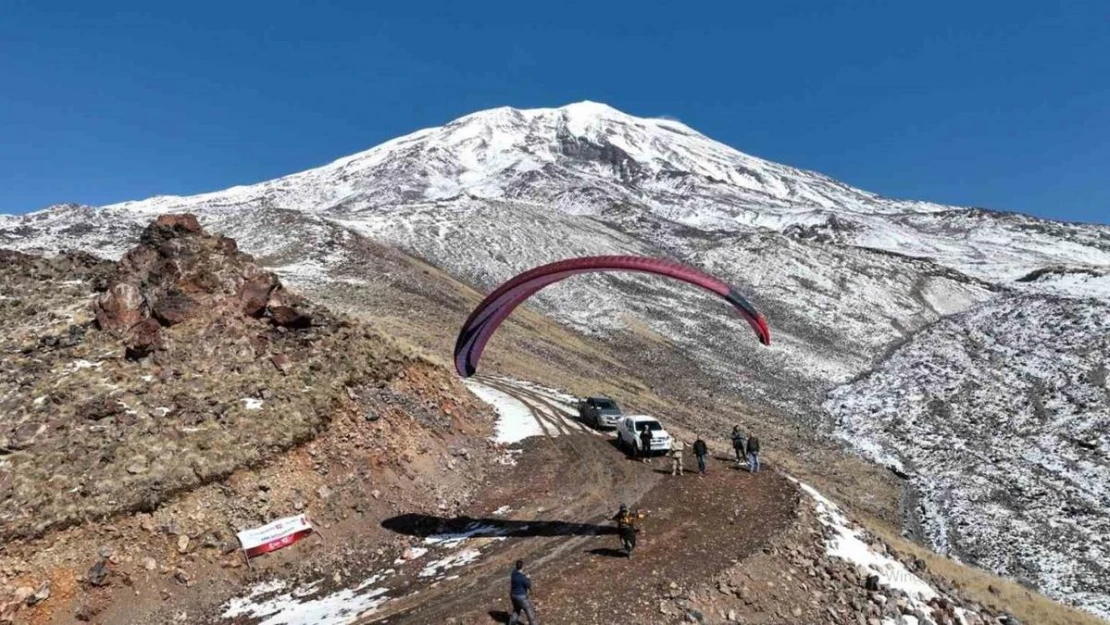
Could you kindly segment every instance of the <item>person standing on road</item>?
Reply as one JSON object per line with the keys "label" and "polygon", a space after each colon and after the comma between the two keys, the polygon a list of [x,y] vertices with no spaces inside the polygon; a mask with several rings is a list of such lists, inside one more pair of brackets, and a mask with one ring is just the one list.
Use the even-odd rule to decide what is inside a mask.
{"label": "person standing on road", "polygon": [[704,477],[707,472],[707,466],[708,450],[707,445],[701,438],[699,433],[693,444],[693,450],[697,458],[699,473],[699,477]]}
{"label": "person standing on road", "polygon": [[531,580],[523,571],[524,564],[523,560],[517,560],[511,576],[511,588],[510,597],[512,608],[509,621],[510,625],[515,625],[522,622],[520,616],[522,612],[528,620],[529,625],[539,625],[530,598],[530,593],[532,586]]}
{"label": "person standing on road", "polygon": [[753,435],[749,434],[747,448],[748,453],[749,469],[750,473],[758,473],[760,468],[759,451],[760,453],[760,443],[759,438]]}
{"label": "person standing on road", "polygon": [[683,462],[684,443],[680,440],[676,438],[672,440],[672,445],[669,454],[671,459],[672,467],[671,476],[682,476],[684,471]]}
{"label": "person standing on road", "polygon": [[745,463],[747,454],[747,440],[741,430],[740,425],[735,425],[731,434],[731,439],[736,459],[737,467]]}
{"label": "person standing on road", "polygon": [[644,518],[645,515],[641,513],[632,513],[626,504],[621,503],[617,513],[612,519],[616,521],[622,544],[626,557],[631,558],[632,552],[636,545],[636,534],[639,530],[635,526],[635,520]]}
{"label": "person standing on road", "polygon": [[640,434],[640,448],[643,462],[650,463],[652,434],[648,424],[644,424],[643,429]]}

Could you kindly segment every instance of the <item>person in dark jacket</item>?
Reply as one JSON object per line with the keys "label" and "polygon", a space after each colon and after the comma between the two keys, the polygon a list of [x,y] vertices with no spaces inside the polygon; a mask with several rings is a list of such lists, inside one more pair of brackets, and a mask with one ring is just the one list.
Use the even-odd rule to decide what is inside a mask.
{"label": "person in dark jacket", "polygon": [[644,427],[639,436],[640,442],[640,452],[642,461],[646,463],[650,463],[652,433],[647,423]]}
{"label": "person in dark jacket", "polygon": [[626,554],[626,557],[631,558],[632,552],[636,545],[636,535],[639,530],[635,525],[636,521],[645,517],[645,515],[639,512],[634,513],[630,511],[627,505],[622,502],[617,513],[612,519],[616,521],[623,548]]}
{"label": "person in dark jacket", "polygon": [[707,472],[707,468],[708,450],[707,445],[701,438],[699,434],[693,444],[693,451],[697,458],[699,473],[699,477],[704,477]]}
{"label": "person in dark jacket", "polygon": [[736,459],[737,467],[746,462],[747,452],[747,439],[740,429],[740,425],[735,425],[731,433],[731,439]]}
{"label": "person in dark jacket", "polygon": [[759,438],[753,435],[749,434],[747,448],[748,453],[749,469],[750,473],[758,473],[760,468],[759,454],[760,450],[760,442]]}
{"label": "person in dark jacket", "polygon": [[512,608],[509,621],[510,625],[515,625],[522,622],[520,616],[522,612],[528,620],[529,625],[539,625],[530,598],[530,592],[532,588],[532,582],[523,571],[524,564],[522,560],[517,560],[511,576],[511,584],[510,597]]}

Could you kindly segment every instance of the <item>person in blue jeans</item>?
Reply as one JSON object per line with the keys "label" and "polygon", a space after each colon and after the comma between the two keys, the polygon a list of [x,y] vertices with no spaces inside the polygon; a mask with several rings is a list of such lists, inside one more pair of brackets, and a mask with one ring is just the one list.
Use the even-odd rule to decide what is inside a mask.
{"label": "person in blue jeans", "polygon": [[757,436],[749,434],[747,443],[749,466],[749,471],[752,473],[758,473],[760,468],[759,454],[760,448],[760,442]]}
{"label": "person in blue jeans", "polygon": [[511,584],[510,597],[512,608],[509,621],[509,625],[515,625],[522,622],[520,616],[521,612],[528,620],[529,625],[539,625],[530,598],[530,593],[532,586],[530,579],[523,573],[524,561],[517,560],[511,576]]}
{"label": "person in blue jeans", "polygon": [[707,445],[701,438],[699,433],[693,444],[693,451],[697,458],[699,473],[699,477],[705,477],[707,470],[708,449]]}

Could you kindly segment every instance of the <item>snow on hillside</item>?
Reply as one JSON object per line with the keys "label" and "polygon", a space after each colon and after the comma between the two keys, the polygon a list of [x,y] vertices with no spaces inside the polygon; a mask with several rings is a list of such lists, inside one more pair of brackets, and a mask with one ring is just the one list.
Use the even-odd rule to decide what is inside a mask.
{"label": "snow on hillside", "polygon": [[838,424],[840,435],[875,460],[906,472],[919,492],[925,538],[938,550],[1027,582],[1049,594],[1110,617],[1110,465],[1110,305],[1090,300],[1021,297],[998,300],[941,321],[920,333],[869,376],[835,390],[825,406]]}
{"label": "snow on hillside", "polygon": [[[641,275],[578,276],[540,292],[530,304],[587,335],[613,339],[630,330],[659,336],[658,350],[628,355],[663,387],[670,378],[717,381],[757,407],[772,407],[805,421],[830,418],[819,411],[827,392],[878,367],[878,372],[836,392],[829,408],[856,446],[917,476],[932,541],[979,564],[1025,576],[1062,596],[1095,605],[1063,570],[1087,562],[1085,554],[1063,547],[1045,532],[1043,572],[1032,571],[1031,559],[1016,565],[1008,542],[1021,528],[1001,521],[982,527],[974,519],[997,519],[1007,508],[992,495],[1001,477],[981,461],[966,475],[928,460],[939,457],[929,436],[894,435],[907,428],[940,428],[929,407],[953,403],[954,419],[945,426],[957,449],[981,449],[981,440],[997,441],[1018,482],[1100,474],[1108,464],[1105,455],[1085,459],[1096,468],[1024,457],[1009,443],[1050,426],[1069,436],[1087,426],[1084,419],[1030,423],[1000,419],[987,429],[977,409],[1056,414],[1037,392],[1010,395],[1000,377],[1013,363],[1044,362],[1044,371],[1057,371],[1052,333],[1018,328],[992,362],[980,343],[962,347],[961,323],[988,335],[995,315],[1003,328],[1017,302],[1045,302],[1071,310],[1102,310],[1092,299],[1110,300],[1110,226],[1058,223],[1019,215],[884,198],[814,173],[759,159],[714,141],[677,121],[632,117],[601,104],[586,102],[553,109],[483,111],[393,140],[321,167],[266,182],[189,197],[163,196],[100,208],[64,204],[23,216],[0,216],[0,247],[51,253],[70,247],[118,258],[154,214],[193,211],[210,230],[228,235],[294,287],[363,289],[361,302],[374,302],[373,289],[391,288],[387,282],[358,272],[362,237],[397,247],[484,291],[533,265],[578,255],[625,253],[666,257],[694,264],[735,284],[768,316],[774,339],[770,349],[757,345],[745,324],[719,300],[683,283]],[[995,389],[978,403],[928,387],[940,400],[921,391],[933,374],[905,353],[925,363],[966,354],[967,368],[951,372],[947,386]],[[870,427],[870,409],[882,415],[889,404],[915,419]],[[1071,527],[1074,518],[1035,506],[1044,522]],[[1110,519],[1104,501],[1080,519]]]}
{"label": "snow on hillside", "polygon": [[[926,258],[981,279],[1008,282],[1048,264],[1110,266],[1110,227],[1053,223],[1028,217],[884,198],[814,173],[766,161],[737,151],[672,120],[637,118],[598,103],[583,102],[556,109],[497,109],[471,114],[440,127],[421,130],[318,168],[267,182],[189,197],[163,196],[109,206],[93,221],[142,221],[162,211],[192,211],[205,216],[235,210],[291,209],[349,222],[379,218],[401,207],[424,204],[449,213],[470,200],[509,201],[543,210],[605,219],[615,206],[697,230],[740,232],[763,229],[830,238],[838,242]],[[42,238],[85,240],[71,229],[74,219],[91,219],[64,207],[21,217],[0,217],[0,244],[23,249],[42,243]],[[59,211],[66,213],[67,224],[45,233]],[[1110,296],[1099,284],[1096,295]]]}

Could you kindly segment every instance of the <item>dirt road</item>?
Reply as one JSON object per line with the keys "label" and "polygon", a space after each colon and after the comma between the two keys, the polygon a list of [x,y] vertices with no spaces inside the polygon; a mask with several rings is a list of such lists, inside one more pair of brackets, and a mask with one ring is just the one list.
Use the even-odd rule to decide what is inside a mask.
{"label": "dirt road", "polygon": [[[509,572],[515,559],[523,559],[535,585],[535,603],[542,620],[549,623],[610,623],[617,619],[640,618],[642,622],[660,622],[659,600],[672,586],[685,587],[703,580],[755,552],[790,521],[798,498],[793,487],[770,469],[755,476],[734,467],[724,458],[711,460],[708,477],[697,477],[694,458],[687,455],[685,476],[671,477],[669,459],[657,458],[649,465],[628,458],[614,446],[612,438],[562,422],[565,406],[543,394],[496,381],[497,387],[529,405],[553,435],[526,440],[516,466],[507,469],[502,480],[475,503],[465,517],[450,518],[422,515],[403,515],[383,521],[382,526],[399,534],[421,538],[479,529],[478,535],[493,536],[477,560],[455,575],[443,576],[429,583],[416,568],[399,573],[406,579],[393,590],[399,597],[363,623],[484,623],[507,622]],[[647,513],[633,559],[624,558],[610,518],[621,501]]]}

